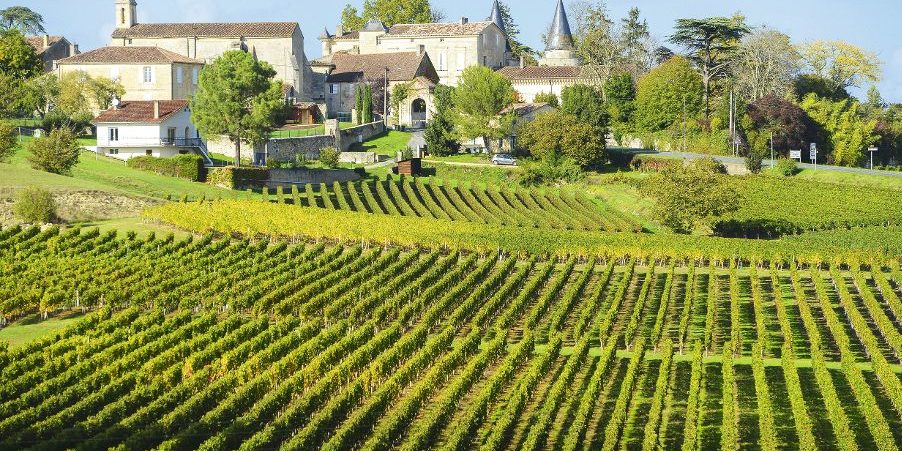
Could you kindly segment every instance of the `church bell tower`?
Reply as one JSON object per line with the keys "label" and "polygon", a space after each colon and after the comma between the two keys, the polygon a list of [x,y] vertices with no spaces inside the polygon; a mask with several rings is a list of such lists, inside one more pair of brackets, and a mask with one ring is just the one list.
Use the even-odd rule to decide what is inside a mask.
{"label": "church bell tower", "polygon": [[137,11],[136,13],[137,5],[136,0],[116,0],[115,4],[116,10],[116,29],[123,29],[130,28],[137,24]]}

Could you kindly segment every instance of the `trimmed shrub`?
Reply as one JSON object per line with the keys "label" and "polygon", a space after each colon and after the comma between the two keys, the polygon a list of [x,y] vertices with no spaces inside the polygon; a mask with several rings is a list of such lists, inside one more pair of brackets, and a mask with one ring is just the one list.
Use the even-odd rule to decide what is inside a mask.
{"label": "trimmed shrub", "polygon": [[781,158],[776,161],[774,168],[774,172],[785,177],[793,176],[798,173],[798,167],[796,161],[792,159],[785,158]]}
{"label": "trimmed shrub", "polygon": [[193,181],[199,182],[204,180],[205,176],[205,169],[202,157],[192,154],[177,155],[171,158],[160,158],[149,156],[143,156],[131,158],[127,162],[127,166],[156,173],[162,175],[187,179]]}
{"label": "trimmed shrub", "polygon": [[207,183],[229,189],[241,189],[262,187],[269,179],[269,170],[265,168],[249,167],[224,167],[209,169],[207,176]]}
{"label": "trimmed shrub", "polygon": [[24,189],[17,195],[13,209],[16,216],[24,222],[35,224],[42,223],[48,223],[57,219],[57,206],[50,192],[42,188],[34,186],[29,186]]}
{"label": "trimmed shrub", "polygon": [[340,159],[341,151],[340,151],[334,147],[325,147],[320,152],[320,156],[319,160],[325,167],[330,168],[334,168],[338,167]]}
{"label": "trimmed shrub", "polygon": [[701,170],[704,171],[716,174],[727,174],[727,169],[725,165],[720,161],[710,157],[706,157],[693,161],[692,165]]}
{"label": "trimmed shrub", "polygon": [[75,134],[67,129],[57,129],[52,131],[45,137],[36,138],[27,144],[27,148],[29,152],[28,160],[33,169],[59,174],[67,174],[78,162],[81,149],[77,142]]}

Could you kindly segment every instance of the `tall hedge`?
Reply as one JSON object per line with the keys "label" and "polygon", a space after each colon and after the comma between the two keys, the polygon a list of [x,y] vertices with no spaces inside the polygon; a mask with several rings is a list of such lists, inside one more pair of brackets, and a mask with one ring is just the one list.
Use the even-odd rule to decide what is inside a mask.
{"label": "tall hedge", "polygon": [[161,175],[169,176],[188,179],[192,181],[203,181],[205,178],[205,169],[202,157],[192,154],[186,154],[168,158],[160,158],[149,156],[145,156],[135,157],[127,160],[128,167],[154,172]]}
{"label": "tall hedge", "polygon": [[207,176],[207,183],[218,186],[230,189],[255,188],[264,186],[269,181],[269,170],[265,168],[251,167],[223,167],[210,169]]}

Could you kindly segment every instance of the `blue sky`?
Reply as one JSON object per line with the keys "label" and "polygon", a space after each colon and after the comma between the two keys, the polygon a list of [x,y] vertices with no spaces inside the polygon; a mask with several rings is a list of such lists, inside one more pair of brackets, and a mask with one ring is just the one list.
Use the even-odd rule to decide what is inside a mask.
{"label": "blue sky", "polygon": [[[902,102],[902,27],[897,26],[902,19],[902,6],[896,0],[609,0],[607,4],[614,17],[622,17],[632,6],[638,6],[648,21],[653,35],[663,40],[671,33],[674,20],[683,17],[700,17],[731,14],[739,10],[746,15],[751,25],[766,25],[789,34],[797,42],[818,39],[843,39],[877,53],[884,62],[884,78],[879,87],[885,99],[892,102]],[[316,38],[326,25],[332,31],[338,23],[341,10],[346,0],[138,0],[139,22],[261,21],[298,21],[306,38],[307,57],[314,58],[321,55],[320,45]],[[26,5],[44,15],[48,31],[53,34],[63,34],[77,42],[83,51],[105,45],[114,26],[114,0],[0,0],[0,6]],[[539,37],[552,16],[556,0],[508,0],[514,16],[521,28],[521,40],[535,48],[540,48]],[[492,0],[432,0],[433,6],[443,11],[450,20],[465,16],[477,21],[488,16]],[[361,5],[364,0],[350,0],[352,4]]]}

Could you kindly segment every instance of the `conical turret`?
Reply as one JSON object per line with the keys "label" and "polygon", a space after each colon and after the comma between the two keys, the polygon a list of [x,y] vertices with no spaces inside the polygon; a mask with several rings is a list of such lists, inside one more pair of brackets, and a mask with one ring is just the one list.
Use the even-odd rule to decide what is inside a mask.
{"label": "conical turret", "polygon": [[562,0],[559,0],[556,8],[555,15],[547,42],[546,50],[550,51],[557,50],[571,50],[573,47],[573,39],[565,9]]}
{"label": "conical turret", "polygon": [[[507,31],[505,27],[500,5],[498,0],[494,0],[493,6],[491,14],[489,20],[499,27],[507,38]],[[506,46],[505,51],[509,51],[511,50],[509,41],[505,38]]]}

